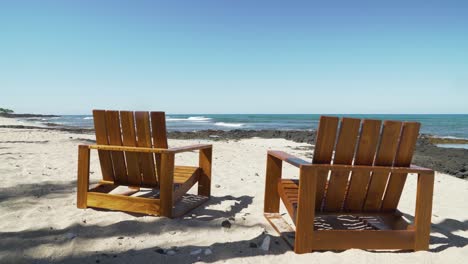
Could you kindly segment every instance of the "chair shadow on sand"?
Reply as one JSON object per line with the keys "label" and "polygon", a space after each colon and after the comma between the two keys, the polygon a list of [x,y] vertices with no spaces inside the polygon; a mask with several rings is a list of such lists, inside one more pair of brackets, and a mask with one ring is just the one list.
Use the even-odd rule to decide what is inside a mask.
{"label": "chair shadow on sand", "polygon": [[[429,252],[436,253],[441,252],[447,249],[452,248],[462,248],[468,245],[468,239],[459,235],[453,234],[458,231],[468,232],[468,220],[461,221],[454,219],[446,218],[441,222],[437,224],[432,223],[431,226],[430,245]],[[404,250],[396,251],[390,251],[382,250],[380,251],[376,251],[374,252],[383,253],[393,252],[406,253],[412,253],[413,251]],[[412,222],[414,221],[414,216],[404,213],[403,214],[405,218]]]}
{"label": "chair shadow on sand", "polygon": [[[454,234],[455,232],[460,231],[468,232],[468,220],[461,221],[453,219],[447,218],[436,224],[432,223],[431,228],[430,245],[438,245],[434,248],[430,248],[429,251],[435,253],[440,252],[452,247],[460,248],[464,247],[468,245],[468,239],[459,235]],[[408,214],[404,214],[405,217],[411,221],[414,221],[414,217]],[[434,234],[443,235],[441,236],[434,236]]]}
{"label": "chair shadow on sand", "polygon": [[[160,258],[169,260],[183,258],[177,261],[185,262],[190,251],[194,249],[211,248],[214,253],[215,247],[219,254],[224,251],[228,243],[217,243],[208,247],[186,246],[176,249],[178,256],[172,257],[159,253],[153,248],[128,252],[100,252],[95,255],[79,255],[67,256],[57,260],[49,259],[24,257],[21,253],[33,249],[39,245],[51,247],[68,244],[74,240],[81,240],[80,242],[112,237],[119,239],[132,239],[142,234],[156,237],[161,234],[171,232],[184,232],[193,229],[197,230],[222,229],[219,221],[248,214],[242,214],[243,210],[249,207],[253,201],[253,196],[244,196],[236,197],[227,195],[219,197],[214,196],[202,206],[177,219],[172,219],[155,217],[152,222],[141,222],[133,220],[127,220],[104,226],[87,224],[84,217],[79,222],[62,229],[46,228],[13,232],[0,232],[0,255],[4,261],[14,263],[24,261],[38,263],[72,263],[108,257],[127,257],[137,255],[152,259]],[[0,203],[14,203],[20,205],[24,203],[23,198],[28,197],[33,200],[36,198],[59,199],[69,195],[69,191],[76,182],[56,184],[52,183],[40,184],[30,184],[24,185],[20,192],[9,188],[1,188]],[[242,244],[246,244],[248,249],[252,240],[233,242],[232,245],[237,248]],[[229,203],[222,209],[212,209],[224,203]],[[139,218],[144,215],[132,214],[128,214]],[[19,195],[23,199],[17,203],[16,199]],[[239,227],[248,228],[252,227],[238,224]],[[91,209],[87,210],[106,211],[103,209]],[[191,202],[189,195],[186,202]],[[139,242],[135,238],[135,243]]]}
{"label": "chair shadow on sand", "polygon": [[[81,222],[62,229],[47,228],[14,232],[0,232],[0,255],[5,263],[25,262],[42,263],[52,263],[125,262],[131,261],[136,262],[150,259],[156,262],[170,261],[170,263],[190,263],[195,261],[199,258],[205,262],[211,263],[216,261],[264,255],[280,255],[292,251],[282,239],[273,234],[269,252],[259,248],[263,240],[267,234],[262,233],[251,239],[220,243],[215,243],[208,246],[189,245],[176,248],[174,257],[166,254],[169,248],[163,250],[155,247],[121,252],[115,251],[101,251],[94,253],[80,253],[57,259],[48,259],[24,257],[21,253],[41,245],[52,247],[69,243],[73,240],[85,241],[111,237],[131,239],[142,234],[154,236],[173,231],[190,231],[190,229],[206,230],[215,229],[221,229],[220,220],[242,216],[242,211],[250,206],[253,201],[253,196],[244,196],[236,197],[228,195],[219,197],[212,196],[210,200],[202,206],[197,208],[183,217],[177,219],[157,218],[150,222],[142,222],[131,220],[127,220],[105,226],[92,225]],[[468,220],[460,221],[453,219],[446,219],[437,224],[432,224],[432,230],[430,243],[432,246],[429,252],[440,252],[453,247],[460,248],[468,246],[468,239],[455,233],[456,231],[468,231]],[[21,197],[59,198],[70,195],[69,191],[75,182],[56,184],[51,183],[25,186],[21,190]],[[16,198],[18,193],[8,188],[0,188],[0,204]],[[227,211],[212,208],[225,202],[232,204]],[[244,228],[267,225],[266,221],[252,226],[234,223],[237,227]],[[192,251],[201,249],[203,253],[196,255],[189,255]],[[203,254],[205,249],[210,249],[213,253],[209,255]],[[414,220],[412,216],[405,214],[406,218],[410,221]],[[135,243],[139,242],[135,239]]]}

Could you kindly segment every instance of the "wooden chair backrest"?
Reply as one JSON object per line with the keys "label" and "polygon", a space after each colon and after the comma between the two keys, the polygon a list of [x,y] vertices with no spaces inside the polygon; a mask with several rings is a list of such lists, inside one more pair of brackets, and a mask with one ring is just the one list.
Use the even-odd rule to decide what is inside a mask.
{"label": "wooden chair backrest", "polygon": [[[166,129],[165,112],[122,111],[100,110],[93,110],[93,115],[97,145],[111,145],[137,147],[158,148],[168,148]],[[160,163],[160,154],[98,150],[103,180],[114,182],[118,184],[133,186],[157,187]]]}
{"label": "wooden chair backrest", "polygon": [[[366,119],[328,117],[321,116],[316,139],[316,143],[312,164],[332,164],[406,167],[410,166],[420,127],[420,122],[385,121]],[[386,211],[392,211],[396,209],[405,183],[407,174],[395,173],[390,174],[378,172],[367,173],[363,172],[339,172],[319,171],[317,182],[316,207],[318,211],[349,211],[353,212]]]}

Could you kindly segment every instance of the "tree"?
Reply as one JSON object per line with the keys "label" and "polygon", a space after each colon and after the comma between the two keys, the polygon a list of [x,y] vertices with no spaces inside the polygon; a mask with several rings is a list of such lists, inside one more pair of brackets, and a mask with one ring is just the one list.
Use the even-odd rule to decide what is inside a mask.
{"label": "tree", "polygon": [[2,108],[0,108],[0,114],[9,114],[14,113],[14,111],[10,109]]}

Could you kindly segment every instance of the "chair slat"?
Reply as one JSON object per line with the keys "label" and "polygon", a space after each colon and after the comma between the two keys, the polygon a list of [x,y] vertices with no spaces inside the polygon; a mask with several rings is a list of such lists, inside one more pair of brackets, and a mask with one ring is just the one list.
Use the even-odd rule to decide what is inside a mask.
{"label": "chair slat", "polygon": [[[123,145],[126,146],[136,147],[137,145],[135,128],[134,113],[130,111],[121,111],[120,116],[122,129],[122,133]],[[141,176],[139,166],[139,160],[138,153],[130,152],[125,152],[126,163],[127,167],[128,181],[129,185],[140,186],[141,182]]]}
{"label": "chair slat", "polygon": [[[360,126],[360,119],[348,118],[343,118],[341,123],[340,130],[335,150],[333,164],[351,165],[353,160]],[[330,178],[325,200],[324,211],[337,211],[341,210],[345,196],[349,175],[350,172],[342,171],[335,171],[337,172],[332,172]]]}
{"label": "chair slat", "polygon": [[[122,146],[122,140],[120,122],[119,111],[106,111],[106,121],[109,140],[110,145]],[[111,151],[111,154],[113,162],[114,174],[116,183],[127,184],[128,180],[124,155],[122,151]]]}
{"label": "chair slat", "polygon": [[[381,129],[381,121],[366,119],[363,122],[358,144],[358,148],[355,156],[354,165],[372,165],[374,161]],[[352,172],[350,183],[344,207],[345,211],[361,211],[362,209],[366,193],[366,189],[369,182],[370,173],[361,172],[361,171]]]}
{"label": "chair slat", "polygon": [[152,127],[153,143],[155,148],[168,148],[167,136],[166,127],[165,113],[163,112],[151,112],[151,121]]}
{"label": "chair slat", "polygon": [[[392,166],[396,153],[399,141],[402,126],[402,122],[396,121],[384,121],[383,129],[379,147],[374,164],[376,166]],[[372,175],[367,191],[366,199],[364,205],[364,211],[376,211],[380,209],[383,195],[389,177],[389,173],[375,172]]]}
{"label": "chair slat", "polygon": [[[106,118],[106,114],[105,110],[93,110],[93,116],[96,138],[96,143],[100,145],[109,145],[109,142],[107,133]],[[109,151],[98,150],[98,154],[103,178],[103,180],[108,181],[114,181],[114,175],[111,155]]]}
{"label": "chair slat", "polygon": [[[399,146],[396,157],[395,156],[394,166],[399,167],[410,167],[412,159],[420,129],[420,123],[414,122],[405,122],[403,125],[402,133]],[[407,175],[406,173],[393,173],[390,177],[385,194],[382,206],[382,210],[386,211],[391,210],[395,210],[397,207],[403,190]]]}
{"label": "chair slat", "polygon": [[[151,126],[153,139],[153,143],[155,148],[168,148],[167,136],[166,127],[165,113],[163,112],[151,112]],[[161,173],[161,154],[154,154],[154,155],[156,162],[156,169],[158,177],[160,177]]]}
{"label": "chair slat", "polygon": [[[313,159],[312,163],[317,164],[329,164],[331,161],[335,144],[337,132],[338,123],[339,119],[336,117],[331,117],[321,116],[319,126],[317,133],[316,142]],[[317,175],[316,202],[316,211],[321,209],[325,191],[325,187],[327,180],[328,175],[328,171],[318,171],[316,177]]]}
{"label": "chair slat", "polygon": [[[150,128],[150,121],[148,112],[135,112],[136,127],[137,135],[137,143],[138,147],[146,147],[151,148],[152,144]],[[157,186],[158,182],[156,175],[155,165],[153,155],[150,153],[142,153],[139,155],[140,159],[140,169],[142,176],[142,182],[146,185],[153,186]]]}

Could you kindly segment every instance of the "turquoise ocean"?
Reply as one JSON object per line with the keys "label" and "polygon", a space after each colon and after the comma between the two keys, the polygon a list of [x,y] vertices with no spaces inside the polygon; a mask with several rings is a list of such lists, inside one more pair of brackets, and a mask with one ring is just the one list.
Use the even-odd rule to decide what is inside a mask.
{"label": "turquoise ocean", "polygon": [[[168,131],[192,131],[212,129],[213,130],[231,130],[235,129],[252,130],[309,130],[317,128],[320,114],[166,114]],[[334,116],[341,116],[387,120],[417,121],[422,123],[421,133],[430,134],[438,137],[459,138],[468,139],[468,114],[452,115],[410,115],[404,114],[400,115],[376,114],[372,115],[366,114],[348,114],[344,115],[331,115]],[[59,117],[32,119],[29,121],[43,124],[50,123],[67,126],[89,128],[93,127],[93,120],[91,115],[64,115]]]}

